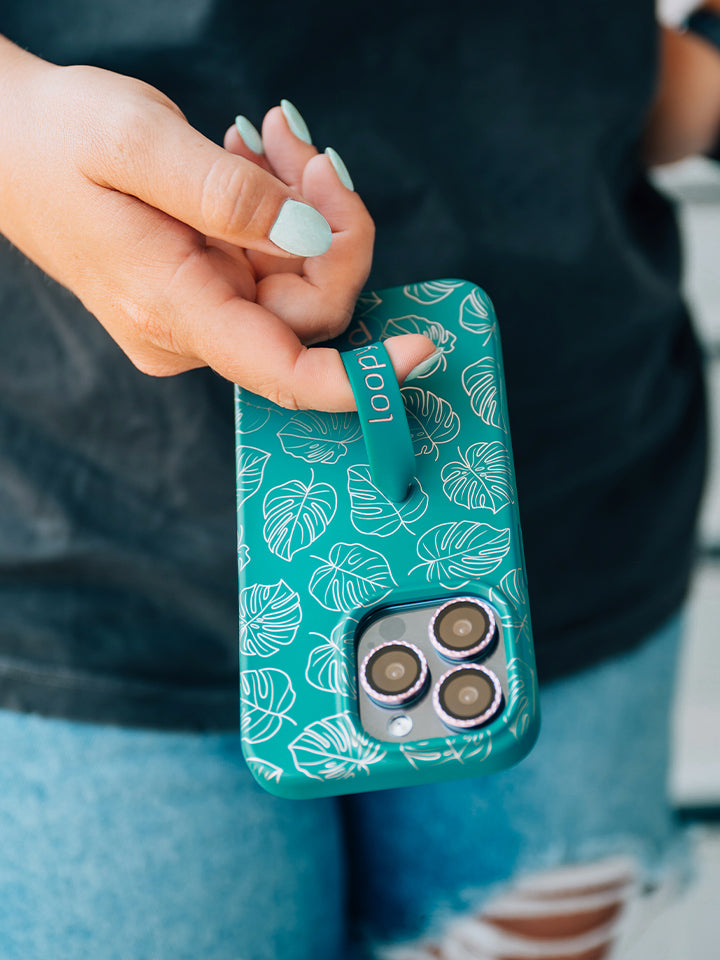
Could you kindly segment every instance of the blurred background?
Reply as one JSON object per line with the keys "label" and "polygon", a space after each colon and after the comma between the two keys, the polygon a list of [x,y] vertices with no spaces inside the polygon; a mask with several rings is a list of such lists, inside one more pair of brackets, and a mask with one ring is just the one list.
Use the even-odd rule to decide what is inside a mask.
{"label": "blurred background", "polygon": [[[678,812],[692,823],[698,871],[684,895],[659,895],[651,925],[644,929],[643,919],[622,953],[622,960],[719,960],[720,940],[717,930],[717,912],[720,905],[720,165],[698,157],[654,171],[653,181],[677,206],[685,247],[685,291],[695,316],[697,331],[705,348],[711,419],[710,473],[701,520],[699,557],[689,607],[689,619],[673,716],[674,744],[669,784],[672,800]],[[658,0],[659,18],[670,24],[678,24],[699,2],[695,0]]]}
{"label": "blurred background", "polygon": [[[671,798],[678,811],[693,824],[698,873],[683,896],[659,896],[652,924],[631,938],[621,960],[719,960],[720,944],[717,929],[717,912],[720,905],[720,164],[698,158],[654,171],[653,178],[657,186],[677,203],[685,247],[685,288],[706,353],[711,420],[710,474],[701,521],[701,543],[689,611],[689,621],[673,719],[674,747],[670,777]],[[688,4],[671,3],[673,14]]]}

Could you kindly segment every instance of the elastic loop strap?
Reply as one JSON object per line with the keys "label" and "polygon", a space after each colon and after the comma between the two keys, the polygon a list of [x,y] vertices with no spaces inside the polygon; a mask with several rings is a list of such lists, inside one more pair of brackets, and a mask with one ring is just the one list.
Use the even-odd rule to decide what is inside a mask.
{"label": "elastic loop strap", "polygon": [[382,343],[374,342],[361,348],[341,353],[342,358],[355,398],[367,452],[372,483],[391,501],[400,502],[406,498],[415,471],[413,447],[405,408],[393,367],[386,349]]}

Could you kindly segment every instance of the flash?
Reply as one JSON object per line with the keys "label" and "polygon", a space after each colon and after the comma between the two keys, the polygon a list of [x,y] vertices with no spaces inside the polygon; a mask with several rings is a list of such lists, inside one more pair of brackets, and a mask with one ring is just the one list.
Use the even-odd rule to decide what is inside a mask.
{"label": "flash", "polygon": [[408,715],[399,715],[393,717],[388,721],[387,730],[391,735],[399,738],[407,735],[413,729],[413,721]]}

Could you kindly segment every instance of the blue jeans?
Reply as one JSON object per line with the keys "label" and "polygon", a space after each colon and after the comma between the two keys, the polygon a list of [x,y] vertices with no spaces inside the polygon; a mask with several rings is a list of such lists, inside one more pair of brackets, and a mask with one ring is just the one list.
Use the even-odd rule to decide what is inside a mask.
{"label": "blue jeans", "polygon": [[98,726],[0,711],[0,956],[6,960],[336,960],[366,955],[362,946],[421,935],[455,913],[479,906],[490,892],[529,871],[621,852],[635,855],[651,875],[661,871],[682,846],[682,833],[664,799],[669,720],[680,621],[678,617],[636,650],[541,689],[543,724],[538,745],[519,766],[496,776],[329,800],[286,802],[257,788],[243,763],[236,735],[171,733]]}

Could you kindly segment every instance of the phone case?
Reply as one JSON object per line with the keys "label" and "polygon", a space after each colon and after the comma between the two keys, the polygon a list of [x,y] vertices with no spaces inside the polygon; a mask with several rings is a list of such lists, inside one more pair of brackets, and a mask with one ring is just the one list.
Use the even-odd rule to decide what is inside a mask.
{"label": "phone case", "polygon": [[[442,351],[430,369],[401,389],[412,439],[415,478],[409,495],[402,503],[388,497],[374,480],[358,414],[286,410],[239,387],[236,391],[241,738],[249,768],[261,786],[283,797],[304,798],[388,788],[495,772],[520,760],[533,747],[539,724],[537,684],[498,327],[491,300],[479,287],[462,280],[444,280],[364,293],[346,333],[332,344],[342,350],[357,349],[400,333],[426,333]],[[468,595],[486,598],[497,613],[505,702],[501,715],[480,729],[406,742],[389,742],[367,734],[360,723],[355,632],[370,612],[392,606]]]}

